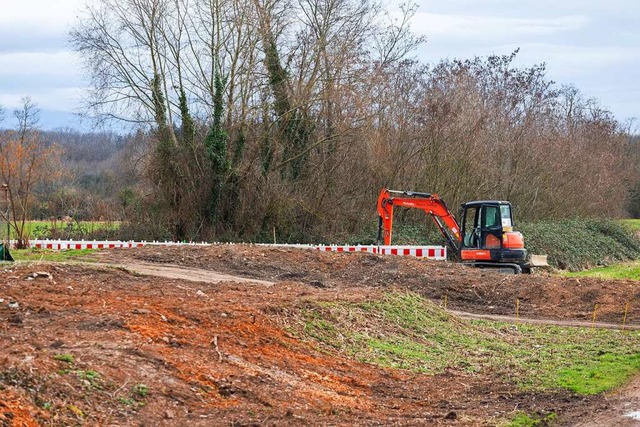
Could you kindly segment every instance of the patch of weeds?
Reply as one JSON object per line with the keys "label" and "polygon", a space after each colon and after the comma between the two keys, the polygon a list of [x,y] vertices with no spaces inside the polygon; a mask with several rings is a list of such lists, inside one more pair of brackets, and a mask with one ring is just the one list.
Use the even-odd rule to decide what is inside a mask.
{"label": "patch of weeds", "polygon": [[147,385],[140,383],[134,385],[132,391],[134,395],[141,398],[145,398],[148,394],[149,393],[149,389]]}
{"label": "patch of weeds", "polygon": [[71,404],[67,406],[68,409],[78,417],[80,418],[84,418],[86,416],[84,412],[78,407],[75,405]]}
{"label": "patch of weeds", "polygon": [[141,383],[139,383],[134,385],[131,389],[131,394],[127,396],[122,396],[117,398],[117,401],[135,411],[139,408],[145,406],[145,402],[141,400],[148,396],[149,390],[148,386]]}
{"label": "patch of weeds", "polygon": [[[368,344],[371,351],[371,359],[376,363],[397,368],[406,368],[421,371],[429,371],[429,363],[432,359],[424,345],[408,340],[403,339],[394,341],[377,339],[373,338],[368,340]],[[424,363],[421,367],[419,361],[423,361]]]}
{"label": "patch of weeds", "polygon": [[522,412],[518,412],[507,426],[510,427],[538,427],[552,425],[557,418],[557,414],[553,412],[545,416],[534,415],[530,415],[526,413]]}
{"label": "patch of weeds", "polygon": [[72,355],[70,354],[56,354],[58,355],[54,355],[53,357],[55,360],[65,362],[71,364],[74,362],[74,359]]}
{"label": "patch of weeds", "polygon": [[99,389],[102,388],[99,383],[100,376],[98,372],[91,370],[83,371],[85,370],[78,370],[74,372],[79,379],[85,381],[88,386]]}
{"label": "patch of weeds", "polygon": [[330,323],[323,319],[313,316],[309,319],[308,319],[304,326],[304,330],[309,336],[330,346],[335,346],[337,339],[336,330],[334,326]]}
{"label": "patch of weeds", "polygon": [[621,220],[620,222],[631,232],[639,232],[640,230],[640,219],[627,219],[625,220]]}
{"label": "patch of weeds", "polygon": [[140,408],[145,406],[145,401],[141,400],[147,396],[149,392],[148,386],[144,384],[140,383],[134,385],[131,390],[131,394],[129,395],[121,396],[117,398],[117,402],[125,406],[130,410],[134,412]]}
{"label": "patch of weeds", "polygon": [[[84,258],[94,252],[96,251],[92,249],[82,249],[78,250],[74,249],[57,251],[57,250],[44,249],[30,248],[32,249],[16,250],[12,250],[11,253],[16,261],[44,261],[61,262],[73,260],[80,258]],[[94,262],[98,260],[91,258],[86,258],[85,261]]]}
{"label": "patch of weeds", "polygon": [[118,398],[118,400],[119,402],[128,406],[134,406],[136,402],[136,401],[131,398],[125,398],[122,397]]}

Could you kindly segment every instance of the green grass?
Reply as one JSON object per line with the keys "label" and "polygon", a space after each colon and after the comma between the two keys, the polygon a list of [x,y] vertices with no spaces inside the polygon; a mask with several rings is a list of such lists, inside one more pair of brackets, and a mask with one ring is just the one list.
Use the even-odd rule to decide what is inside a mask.
{"label": "green grass", "polygon": [[[96,250],[90,249],[86,249],[76,250],[74,249],[58,251],[52,250],[30,248],[32,249],[16,250],[11,250],[11,254],[16,261],[41,261],[62,262],[80,259],[85,257]],[[94,261],[90,257],[82,260],[91,262]]]}
{"label": "green grass", "polygon": [[69,363],[73,363],[74,361],[74,359],[72,355],[70,354],[56,354],[58,355],[54,355],[53,357],[55,360],[64,362]]}
{"label": "green grass", "polygon": [[147,385],[141,383],[139,384],[135,384],[132,390],[135,396],[142,398],[144,398],[148,395],[149,391],[149,389]]}
{"label": "green grass", "polygon": [[595,360],[590,363],[583,366],[579,365],[558,370],[558,384],[565,388],[572,390],[580,394],[589,395],[612,389],[618,386],[622,383],[621,379],[625,379],[632,376],[640,370],[640,353],[632,354],[620,354],[606,353],[601,355]]}
{"label": "green grass", "polygon": [[640,219],[627,219],[623,220],[619,221],[632,232],[640,232]]}
{"label": "green grass", "polygon": [[640,370],[640,333],[543,326],[520,325],[516,328],[509,324],[483,321],[467,321],[456,318],[418,295],[410,293],[391,293],[383,299],[359,303],[335,302],[309,302],[299,313],[302,324],[297,333],[366,363],[433,374],[452,369],[495,376],[505,379],[524,390],[536,390],[567,389],[585,395],[596,394],[619,386]]}
{"label": "green grass", "polygon": [[[97,233],[107,235],[116,233],[119,230],[121,223],[117,221],[81,221],[69,223],[62,221],[28,221],[26,224],[26,229],[28,236],[32,239],[63,238],[70,238],[79,239],[85,236],[91,236]],[[6,239],[6,223],[0,223],[0,236]],[[15,232],[11,229],[11,239],[15,239]]]}
{"label": "green grass", "polygon": [[640,261],[632,261],[634,262],[620,263],[604,267],[599,267],[578,272],[573,272],[565,273],[566,276],[571,277],[596,277],[604,279],[623,279],[640,280]]}
{"label": "green grass", "polygon": [[510,427],[530,427],[545,426],[549,425],[555,421],[557,417],[557,414],[553,412],[543,417],[538,415],[530,415],[523,412],[518,412],[513,419],[507,426]]}

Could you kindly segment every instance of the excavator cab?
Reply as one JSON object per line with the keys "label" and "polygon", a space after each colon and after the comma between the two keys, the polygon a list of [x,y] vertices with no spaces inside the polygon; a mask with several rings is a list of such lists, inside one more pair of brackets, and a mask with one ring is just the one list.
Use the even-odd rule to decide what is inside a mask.
{"label": "excavator cab", "polygon": [[512,207],[510,203],[505,201],[476,201],[461,204],[461,242],[459,250],[460,257],[463,262],[472,263],[477,266],[495,267],[496,263],[503,267],[511,269],[518,273],[529,267],[525,264],[527,256],[522,234],[513,230],[513,224]]}

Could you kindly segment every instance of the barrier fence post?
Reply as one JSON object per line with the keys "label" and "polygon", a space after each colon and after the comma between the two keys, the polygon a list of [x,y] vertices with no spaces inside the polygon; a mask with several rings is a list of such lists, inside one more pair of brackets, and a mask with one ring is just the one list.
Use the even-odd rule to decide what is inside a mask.
{"label": "barrier fence post", "polygon": [[592,323],[591,328],[593,329],[595,328],[596,314],[598,306],[598,303],[595,303],[594,306],[592,319]]}
{"label": "barrier fence post", "polygon": [[519,321],[519,311],[520,301],[517,297],[516,302],[516,317],[515,324],[518,325]]}

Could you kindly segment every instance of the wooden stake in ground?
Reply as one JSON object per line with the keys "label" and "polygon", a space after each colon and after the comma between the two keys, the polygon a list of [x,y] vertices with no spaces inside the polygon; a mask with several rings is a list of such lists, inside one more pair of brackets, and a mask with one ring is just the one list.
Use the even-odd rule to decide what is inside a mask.
{"label": "wooden stake in ground", "polygon": [[519,307],[520,303],[519,299],[516,299],[516,315],[515,324],[517,325],[519,321]]}
{"label": "wooden stake in ground", "polygon": [[625,329],[627,317],[630,302],[627,302],[625,305],[624,316],[623,314],[622,330],[624,331]]}
{"label": "wooden stake in ground", "polygon": [[592,324],[591,328],[593,329],[595,327],[596,315],[597,310],[598,306],[598,303],[595,303],[594,306],[592,320]]}

